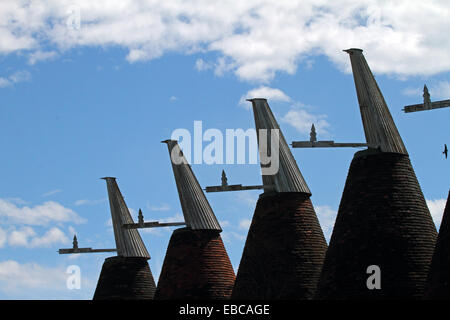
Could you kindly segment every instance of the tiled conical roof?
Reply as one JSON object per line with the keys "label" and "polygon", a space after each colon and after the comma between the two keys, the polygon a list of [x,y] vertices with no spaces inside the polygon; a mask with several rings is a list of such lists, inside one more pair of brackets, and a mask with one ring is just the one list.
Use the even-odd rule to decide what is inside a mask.
{"label": "tiled conical roof", "polygon": [[145,257],[131,257],[116,256],[105,259],[93,298],[93,300],[149,300],[153,299],[155,293],[156,287],[149,265]]}
{"label": "tiled conical roof", "polygon": [[260,194],[249,230],[239,267],[231,299],[257,300],[312,299],[315,293],[327,247],[326,241],[313,207],[309,194],[298,192],[285,192],[281,193]]}
{"label": "tiled conical roof", "polygon": [[[404,154],[360,151],[354,157],[349,170],[329,245],[324,262],[317,297],[321,299],[420,299],[423,294],[434,248],[437,232],[408,156]],[[371,275],[366,270],[373,265],[380,267],[381,289],[369,289],[367,282]]]}
{"label": "tiled conical roof", "polygon": [[218,221],[212,210],[210,205],[203,192],[191,168],[183,154],[176,140],[167,140],[163,143],[167,143],[168,147],[174,175],[177,187],[183,213],[187,227],[193,230],[215,230],[222,231]]}
{"label": "tiled conical roof", "polygon": [[435,249],[429,273],[427,291],[426,289],[425,298],[430,299],[443,299],[450,300],[450,222],[450,189],[449,192],[440,227]]}
{"label": "tiled conical roof", "polygon": [[192,299],[218,300],[229,299],[231,294],[235,279],[234,271],[227,253],[219,233],[217,230],[194,230],[187,228],[175,229],[170,240],[159,279],[155,295],[155,300]]}

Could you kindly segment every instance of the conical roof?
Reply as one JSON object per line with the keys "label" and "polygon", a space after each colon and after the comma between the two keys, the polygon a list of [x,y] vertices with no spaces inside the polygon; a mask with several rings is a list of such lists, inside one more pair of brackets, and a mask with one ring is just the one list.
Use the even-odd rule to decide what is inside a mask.
{"label": "conical roof", "polygon": [[187,228],[194,230],[215,230],[222,231],[219,223],[212,210],[210,205],[203,192],[189,164],[183,154],[176,140],[167,140],[162,141],[168,145],[173,171],[177,187],[183,213]]}
{"label": "conical roof", "polygon": [[[270,164],[275,170],[278,163],[278,170],[273,174],[265,174],[263,173],[262,178],[265,189],[265,191],[288,192],[301,192],[311,194],[310,190],[307,185],[288,146],[277,122],[268,104],[266,99],[261,98],[247,99],[252,102],[256,129],[257,131],[258,143],[261,149],[261,143],[260,139],[261,129],[267,129],[267,150],[262,151],[266,153],[271,150],[271,139],[272,129],[278,130],[279,138],[279,155],[277,165],[273,160]],[[261,164],[262,169],[267,168],[267,165]],[[276,157],[271,157],[276,160]]]}
{"label": "conical roof", "polygon": [[235,280],[235,276],[233,268],[222,240],[220,234],[217,230],[194,230],[187,228],[177,228],[173,233],[170,239],[159,278],[154,300],[184,300],[189,299],[218,300],[229,299],[232,291]]}
{"label": "conical roof", "polygon": [[361,49],[352,48],[344,51],[349,53],[352,67],[354,80],[363,124],[367,143],[372,147],[379,148],[381,152],[391,152],[403,154],[408,154],[396,127],[384,98],[370,69],[365,59]]}
{"label": "conical roof", "polygon": [[281,193],[263,193],[259,197],[248,233],[238,271],[231,299],[259,300],[264,299],[271,300],[312,299],[315,293],[327,247],[327,244],[310,198],[310,194],[298,192],[285,192]]}
{"label": "conical roof", "polygon": [[[397,153],[375,152],[371,153],[364,150],[356,153],[351,163],[322,270],[318,288],[317,299],[418,299],[423,296],[436,239],[437,232],[413,168],[407,155]],[[369,287],[377,278],[382,282],[379,290]],[[369,271],[372,267],[379,267],[380,272]]]}
{"label": "conical roof", "polygon": [[440,227],[435,249],[429,273],[427,290],[424,298],[437,299],[450,299],[450,275],[448,271],[450,268],[450,189],[449,192]]}
{"label": "conical roof", "polygon": [[106,259],[102,267],[97,286],[94,293],[93,300],[152,300],[156,290],[155,282],[146,257],[132,257],[114,256]]}
{"label": "conical roof", "polygon": [[120,191],[115,178],[113,177],[106,177],[101,179],[106,180],[110,206],[113,227],[118,256],[127,257],[143,257],[149,259],[151,258],[139,234],[138,230],[134,229],[124,229],[122,225],[134,223],[128,208]]}

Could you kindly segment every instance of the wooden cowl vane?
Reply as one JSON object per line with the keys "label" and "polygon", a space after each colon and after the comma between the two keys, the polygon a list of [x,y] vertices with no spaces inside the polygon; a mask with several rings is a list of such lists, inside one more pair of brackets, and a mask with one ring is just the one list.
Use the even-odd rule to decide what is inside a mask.
{"label": "wooden cowl vane", "polygon": [[156,287],[152,274],[147,261],[150,256],[137,230],[123,228],[124,224],[133,223],[133,220],[122,195],[119,189],[115,178],[108,177],[102,179],[106,180],[115,239],[117,250],[117,256],[108,258],[104,262],[102,269],[94,295],[94,300],[129,299],[153,299],[154,294]]}
{"label": "wooden cowl vane", "polygon": [[[286,192],[298,192],[311,194],[310,190],[307,185],[301,173],[276,120],[268,104],[266,99],[258,98],[247,100],[252,103],[256,129],[258,140],[258,144],[260,148],[260,156],[262,160],[271,150],[276,151],[272,143],[272,136],[278,134],[278,144],[279,156],[272,155],[272,160],[270,164],[265,164],[261,163],[262,170],[267,170],[267,174],[263,171],[262,179],[265,187],[265,191]],[[264,147],[264,141],[260,141],[261,138],[265,138],[263,131],[266,132],[267,147]],[[270,168],[275,170],[268,170]]]}
{"label": "wooden cowl vane", "polygon": [[186,224],[185,228],[176,229],[170,239],[154,299],[164,300],[173,299],[229,299],[235,278],[234,272],[229,258],[220,236],[221,228],[190,166],[183,155],[177,141],[171,140],[166,140],[168,147],[175,179],[182,209]]}
{"label": "wooden cowl vane", "polygon": [[[265,129],[268,136],[258,134],[258,142],[260,149],[266,143],[270,151],[273,142],[278,142],[279,153],[271,154],[273,161],[269,165],[274,165],[278,160],[278,170],[272,171],[263,171],[268,165],[261,163],[263,177],[264,193],[259,197],[248,234],[236,278],[235,286],[233,290],[232,299],[310,299],[314,296],[327,246],[322,230],[310,199],[311,193],[291,153],[277,122],[270,109],[266,99],[251,99],[253,108],[257,133]],[[260,159],[264,158],[265,149],[260,151]],[[267,138],[267,143],[260,140]]]}
{"label": "wooden cowl vane", "polygon": [[444,211],[433,257],[428,278],[427,288],[424,295],[425,299],[429,299],[450,300],[450,222],[450,189]]}
{"label": "wooden cowl vane", "polygon": [[322,299],[418,299],[422,297],[434,247],[437,233],[405,147],[389,112],[387,105],[360,49],[345,50],[350,56],[358,99],[366,138],[369,148],[356,153],[351,163],[323,267],[318,289],[317,298]]}
{"label": "wooden cowl vane", "polygon": [[372,73],[362,53],[362,49],[349,49],[345,50],[350,56],[354,79],[366,140],[369,145],[378,147],[381,152],[389,152],[408,155],[407,151],[393,120],[384,98]]}

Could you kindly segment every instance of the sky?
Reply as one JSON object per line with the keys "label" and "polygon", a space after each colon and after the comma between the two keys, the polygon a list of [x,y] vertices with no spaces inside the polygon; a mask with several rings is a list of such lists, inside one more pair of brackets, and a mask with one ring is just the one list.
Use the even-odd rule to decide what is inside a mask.
{"label": "sky", "polygon": [[[194,121],[202,121],[203,130],[254,129],[253,115],[247,97],[266,97],[287,141],[308,140],[311,123],[315,124],[318,140],[333,140],[337,142],[365,142],[349,58],[342,50],[354,47],[362,49],[381,89],[410,156],[411,161],[435,223],[439,227],[449,189],[449,160],[442,155],[444,144],[450,145],[450,108],[406,114],[401,110],[405,105],[421,103],[423,86],[427,83],[432,101],[450,98],[450,6],[447,0],[358,1],[354,0],[252,1],[151,1],[1,0],[0,5],[0,178],[0,299],[92,299],[103,261],[112,254],[58,255],[57,249],[71,247],[73,235],[77,235],[80,247],[115,248],[105,181],[98,178],[114,175],[134,218],[141,207],[146,221],[183,221],[167,147],[159,141],[170,138],[175,129],[186,129],[194,135]],[[327,239],[330,237],[351,160],[356,149],[291,149],[312,194],[312,201]],[[208,193],[207,197],[223,229],[222,236],[233,266],[237,270],[259,190],[242,192]],[[191,166],[202,187],[220,184],[221,170],[226,170],[229,184],[255,185],[261,183],[259,164],[200,164]],[[151,255],[150,267],[157,282],[172,228],[142,229],[141,235]],[[68,267],[77,265],[81,272],[81,289],[67,288]]]}

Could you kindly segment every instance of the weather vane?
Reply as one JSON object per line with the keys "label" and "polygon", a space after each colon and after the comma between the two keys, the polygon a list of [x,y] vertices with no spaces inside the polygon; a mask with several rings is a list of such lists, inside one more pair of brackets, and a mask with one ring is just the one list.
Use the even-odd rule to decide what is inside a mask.
{"label": "weather vane", "polygon": [[428,89],[426,85],[424,85],[423,94],[423,102],[422,104],[418,104],[405,106],[402,110],[406,113],[421,111],[429,110],[447,107],[450,107],[450,100],[443,100],[439,101],[431,102],[430,95]]}
{"label": "weather vane", "polygon": [[162,227],[180,226],[185,224],[187,223],[183,222],[161,223],[157,221],[145,222],[144,219],[141,208],[139,210],[138,219],[138,223],[132,223],[124,224],[122,228],[129,229],[149,228]]}
{"label": "weather vane", "polygon": [[216,192],[237,191],[252,190],[259,189],[264,189],[264,185],[260,185],[244,186],[241,184],[229,185],[227,181],[228,181],[226,174],[224,170],[222,170],[222,174],[221,181],[222,179],[222,184],[218,186],[207,186],[204,190],[207,192]]}
{"label": "weather vane", "polygon": [[73,242],[73,247],[68,249],[59,249],[59,254],[68,254],[87,253],[91,253],[110,252],[117,252],[117,249],[101,249],[83,248],[79,248],[78,245],[78,241],[76,235],[74,235]]}
{"label": "weather vane", "polygon": [[[424,85],[423,94],[423,104],[418,104],[406,106],[402,109],[405,113],[430,110],[435,109],[447,107],[450,107],[450,99],[448,100],[443,100],[439,101],[431,102],[430,95],[428,89],[426,85]],[[448,156],[448,149],[446,144],[444,144],[444,149],[443,153],[445,157],[446,160]]]}
{"label": "weather vane", "polygon": [[[332,140],[317,141],[317,136],[314,124],[312,124],[310,135],[310,141],[293,141],[291,145],[294,148],[317,148],[315,147],[324,148],[336,148],[340,147],[341,148],[346,147],[344,148],[352,147],[356,148],[363,147],[367,147],[371,146],[367,143],[337,143]],[[375,147],[377,146],[372,146]]]}
{"label": "weather vane", "polygon": [[78,248],[78,238],[74,236],[72,248],[59,249],[59,254],[95,253],[104,252],[116,252],[120,256],[139,256],[151,258],[137,230],[133,229],[143,228],[164,227],[185,225],[185,222],[161,223],[155,221],[151,222],[145,222],[141,209],[139,209],[138,219],[138,223],[134,223],[133,219],[126,204],[114,177],[101,178],[107,182],[108,195],[110,203],[111,215],[116,245],[116,249],[104,249]]}

